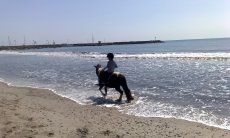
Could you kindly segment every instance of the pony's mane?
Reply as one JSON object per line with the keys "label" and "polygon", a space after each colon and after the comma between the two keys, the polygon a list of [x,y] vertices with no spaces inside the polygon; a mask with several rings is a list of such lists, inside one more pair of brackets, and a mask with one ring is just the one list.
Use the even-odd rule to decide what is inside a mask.
{"label": "pony's mane", "polygon": [[99,68],[98,69],[99,72],[103,70],[103,68],[101,67]]}
{"label": "pony's mane", "polygon": [[101,67],[99,68],[98,69],[98,74],[100,75],[103,70],[103,68]]}

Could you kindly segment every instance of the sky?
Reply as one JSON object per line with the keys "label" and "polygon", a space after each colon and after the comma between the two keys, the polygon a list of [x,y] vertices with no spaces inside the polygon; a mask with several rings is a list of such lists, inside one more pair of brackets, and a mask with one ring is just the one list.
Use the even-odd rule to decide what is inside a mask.
{"label": "sky", "polygon": [[92,42],[92,36],[95,42],[100,41],[98,40],[107,42],[116,41],[147,40],[154,40],[155,38],[162,40],[198,39],[207,38],[215,38],[230,37],[230,0],[0,0],[0,45],[9,45],[9,39],[12,46],[13,45],[20,45],[24,43],[31,44],[35,41],[39,44],[51,43],[55,40],[55,43],[77,43]]}

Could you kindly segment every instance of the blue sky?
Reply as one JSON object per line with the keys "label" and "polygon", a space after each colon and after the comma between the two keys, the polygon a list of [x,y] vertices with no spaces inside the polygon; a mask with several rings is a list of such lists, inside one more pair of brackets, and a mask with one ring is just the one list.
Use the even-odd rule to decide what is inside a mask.
{"label": "blue sky", "polygon": [[112,0],[30,0],[0,0],[0,45],[8,45],[8,35],[13,44],[14,39],[17,44],[22,44],[25,36],[27,44],[32,43],[32,40],[36,40],[40,44],[47,43],[47,40],[52,41],[54,40],[57,43],[69,43],[92,42],[92,33],[96,42],[99,40],[106,41],[118,41],[141,40],[149,40],[154,39],[155,35],[158,39],[165,40],[192,39],[230,37],[230,0]]}

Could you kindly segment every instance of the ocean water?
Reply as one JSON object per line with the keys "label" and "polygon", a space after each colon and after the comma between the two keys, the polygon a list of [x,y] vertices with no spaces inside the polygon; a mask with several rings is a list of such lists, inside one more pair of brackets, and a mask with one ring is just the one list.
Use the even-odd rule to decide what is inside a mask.
{"label": "ocean water", "polygon": [[[146,117],[170,117],[188,120],[222,128],[230,129],[230,39],[210,39],[196,40],[166,41],[165,43],[155,44],[133,45],[81,47],[70,47],[51,49],[23,50],[24,51],[0,51],[0,76],[1,80],[16,86],[26,86],[40,88],[47,88],[62,96],[67,97],[81,104],[93,104],[101,106],[116,107],[122,113]],[[135,96],[136,100],[129,104],[115,104],[114,102],[103,100],[97,86],[97,77],[93,66],[99,63],[105,66],[107,61],[106,55],[109,51],[115,53],[115,60],[119,67],[115,70],[125,74],[129,88]],[[119,96],[119,93],[112,89],[107,92],[109,96]],[[123,102],[127,98],[123,96]]]}

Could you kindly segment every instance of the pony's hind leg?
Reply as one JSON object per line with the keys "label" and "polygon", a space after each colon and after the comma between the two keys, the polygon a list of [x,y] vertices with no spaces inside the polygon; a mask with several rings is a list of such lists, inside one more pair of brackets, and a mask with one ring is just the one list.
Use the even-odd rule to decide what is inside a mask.
{"label": "pony's hind leg", "polygon": [[127,83],[125,77],[124,78],[121,83],[121,85],[126,95],[128,104],[130,102],[132,101],[130,100],[134,100],[134,99],[129,88],[128,89]]}
{"label": "pony's hind leg", "polygon": [[115,101],[120,102],[122,101],[123,91],[119,88],[121,87],[115,87],[115,91],[116,89],[120,94],[119,100],[118,98],[117,100]]}

